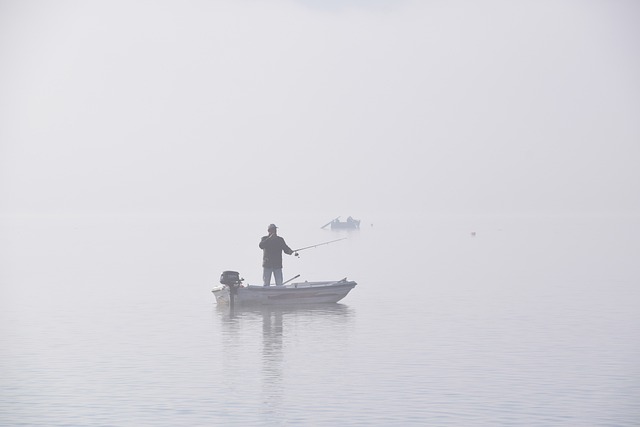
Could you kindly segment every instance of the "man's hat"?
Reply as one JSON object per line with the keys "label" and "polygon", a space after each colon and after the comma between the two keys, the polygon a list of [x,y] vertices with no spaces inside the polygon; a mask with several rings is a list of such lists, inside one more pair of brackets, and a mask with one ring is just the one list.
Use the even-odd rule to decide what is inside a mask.
{"label": "man's hat", "polygon": [[277,229],[276,225],[275,224],[271,224],[268,226],[268,230]]}

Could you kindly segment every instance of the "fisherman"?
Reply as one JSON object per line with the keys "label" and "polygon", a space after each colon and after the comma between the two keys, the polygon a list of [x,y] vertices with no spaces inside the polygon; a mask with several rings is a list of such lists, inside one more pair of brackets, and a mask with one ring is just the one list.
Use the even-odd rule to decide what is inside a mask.
{"label": "fisherman", "polygon": [[277,235],[277,227],[273,224],[268,225],[268,235],[262,237],[259,246],[263,251],[263,286],[270,286],[272,273],[275,278],[276,286],[282,286],[283,282],[282,263],[282,254],[283,252],[289,255],[293,254],[294,252],[286,243],[284,239]]}

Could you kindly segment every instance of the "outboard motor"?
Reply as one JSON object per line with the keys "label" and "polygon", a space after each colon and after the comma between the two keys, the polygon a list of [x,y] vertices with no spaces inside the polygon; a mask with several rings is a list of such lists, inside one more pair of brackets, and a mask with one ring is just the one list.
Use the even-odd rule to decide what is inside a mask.
{"label": "outboard motor", "polygon": [[226,285],[230,287],[240,285],[243,279],[241,279],[238,272],[234,271],[223,271],[220,277],[220,283]]}
{"label": "outboard motor", "polygon": [[235,271],[223,271],[220,278],[220,283],[229,287],[229,294],[230,308],[234,308],[235,295],[236,295],[241,284],[244,279],[240,278],[239,273]]}

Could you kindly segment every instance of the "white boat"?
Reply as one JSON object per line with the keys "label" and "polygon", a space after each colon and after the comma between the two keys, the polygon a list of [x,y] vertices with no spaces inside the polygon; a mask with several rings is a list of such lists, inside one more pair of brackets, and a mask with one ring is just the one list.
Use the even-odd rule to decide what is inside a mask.
{"label": "white boat", "polygon": [[345,278],[335,281],[300,282],[287,284],[280,286],[271,286],[235,284],[225,284],[216,287],[212,290],[218,304],[230,304],[230,288],[235,288],[234,304],[243,305],[287,305],[304,304],[335,303],[341,300],[358,284]]}

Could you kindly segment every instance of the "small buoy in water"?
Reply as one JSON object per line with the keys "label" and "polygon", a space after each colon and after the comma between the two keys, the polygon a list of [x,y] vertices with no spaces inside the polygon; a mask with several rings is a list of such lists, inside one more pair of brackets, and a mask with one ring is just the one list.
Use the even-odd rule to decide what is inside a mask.
{"label": "small buoy in water", "polygon": [[471,236],[474,237],[476,236],[476,232],[474,231],[475,232],[471,232]]}

